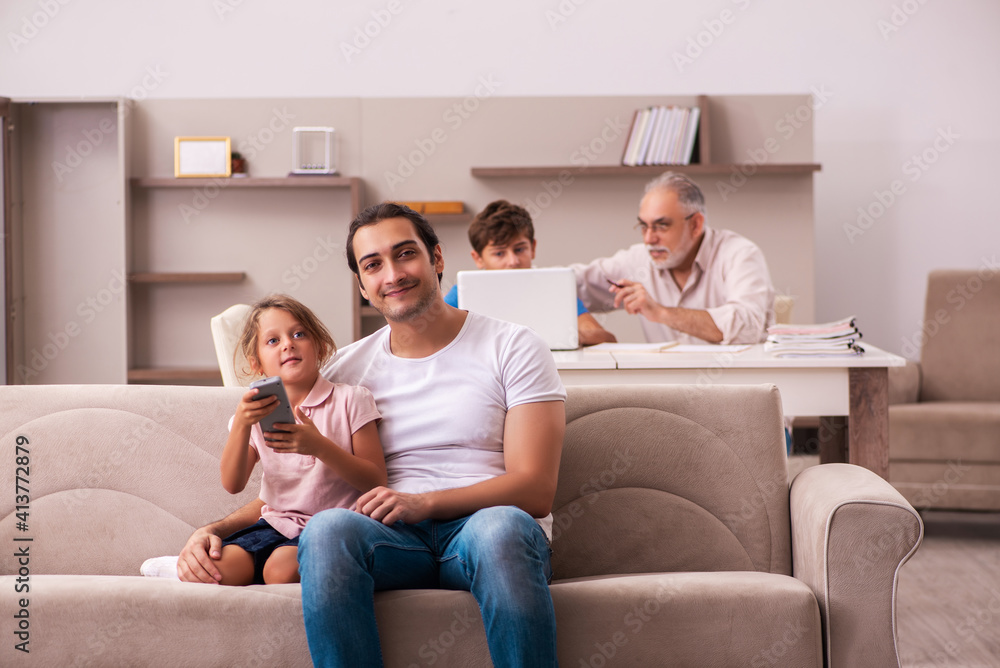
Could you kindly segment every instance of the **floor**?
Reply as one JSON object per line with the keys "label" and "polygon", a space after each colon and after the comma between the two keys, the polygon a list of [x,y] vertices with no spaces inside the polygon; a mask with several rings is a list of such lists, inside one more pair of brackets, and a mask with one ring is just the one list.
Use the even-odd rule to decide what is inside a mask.
{"label": "floor", "polygon": [[[1000,513],[968,513],[925,510],[921,513],[925,528],[925,537],[917,552],[900,570],[897,594],[898,651],[903,668],[923,668],[952,666],[965,668],[1000,667]],[[806,467],[818,464],[817,455],[795,454],[789,457],[789,477]]]}
{"label": "floor", "polygon": [[992,667],[1000,666],[1000,513],[948,513],[940,511],[924,511],[925,538],[917,553],[900,570],[897,601],[898,650],[903,668],[921,668],[933,666]]}

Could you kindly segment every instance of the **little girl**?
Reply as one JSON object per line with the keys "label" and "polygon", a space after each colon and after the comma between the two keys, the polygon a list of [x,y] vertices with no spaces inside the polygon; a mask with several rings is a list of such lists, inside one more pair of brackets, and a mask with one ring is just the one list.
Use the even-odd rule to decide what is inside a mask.
{"label": "little girl", "polygon": [[255,400],[256,388],[244,394],[231,421],[229,435],[221,457],[221,477],[224,488],[234,494],[243,491],[258,460],[263,468],[259,498],[264,502],[259,522],[224,539],[219,567],[223,584],[236,585],[298,582],[297,545],[299,535],[311,515],[331,507],[351,508],[362,492],[387,483],[386,467],[377,429],[380,414],[368,389],[329,382],[318,371],[336,350],[330,333],[307,307],[286,295],[274,295],[257,302],[248,315],[239,343],[254,376],[281,376],[297,423],[275,425],[276,432],[262,434],[259,420],[276,409],[277,397]]}

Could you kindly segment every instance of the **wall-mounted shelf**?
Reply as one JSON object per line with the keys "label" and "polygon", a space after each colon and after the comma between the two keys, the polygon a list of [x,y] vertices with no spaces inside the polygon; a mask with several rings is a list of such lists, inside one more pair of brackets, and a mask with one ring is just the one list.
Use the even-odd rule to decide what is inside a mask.
{"label": "wall-mounted shelf", "polygon": [[130,368],[127,373],[127,379],[129,383],[177,383],[182,384],[192,381],[221,383],[221,371],[217,368]]}
{"label": "wall-mounted shelf", "polygon": [[237,283],[246,279],[246,272],[137,272],[129,275],[129,281],[134,284],[161,284],[194,283]]}
{"label": "wall-mounted shelf", "polygon": [[276,177],[198,178],[152,177],[131,178],[131,182],[133,186],[145,188],[194,188],[214,185],[223,188],[287,188],[330,187],[353,187],[358,180],[352,177],[307,175],[302,176]]}
{"label": "wall-mounted shelf", "polygon": [[[664,165],[622,166],[615,165],[597,166],[576,166],[498,167],[471,167],[470,174],[477,178],[514,178],[557,177],[566,173],[575,176],[611,177],[628,176],[656,176],[669,170],[694,175],[729,175],[734,168],[741,169],[741,164],[714,164]],[[762,175],[808,175],[821,170],[821,165],[816,163],[790,163],[788,164],[762,164],[754,166],[754,173]]]}
{"label": "wall-mounted shelf", "polygon": [[[208,294],[215,295],[213,305],[204,316],[205,320],[223,307],[246,299],[242,292],[228,288],[246,282],[256,286],[264,282],[278,290],[295,292],[304,301],[321,311],[327,289],[312,277],[338,255],[335,241],[342,238],[339,232],[334,236],[316,233],[331,224],[326,222],[331,215],[343,226],[360,211],[363,186],[361,178],[323,175],[296,176],[216,178],[135,177],[129,179],[133,200],[141,201],[141,212],[129,217],[145,230],[158,224],[158,239],[170,240],[175,254],[187,243],[205,243],[205,237],[221,229],[230,229],[235,239],[245,229],[271,229],[270,221],[289,218],[311,225],[313,232],[304,234],[298,229],[281,241],[282,245],[299,250],[270,253],[271,265],[244,271],[145,271],[151,266],[173,264],[172,256],[130,249],[133,261],[142,263],[128,274],[130,367],[127,371],[128,383],[219,384],[222,378],[218,368],[197,366],[205,363],[172,344],[166,328],[190,327],[192,303]],[[176,219],[180,204],[194,208],[210,225],[200,226]],[[200,250],[197,264],[209,268],[216,264],[232,264],[232,253],[214,255]],[[333,198],[334,209],[318,203],[328,201],[321,191],[339,191],[348,195]],[[149,231],[133,235],[133,244],[150,244]],[[199,289],[198,295],[178,296],[177,287]],[[361,319],[354,308],[352,333],[360,331]],[[226,243],[218,233],[208,245]],[[231,196],[220,198],[221,193],[232,190]],[[202,205],[190,197],[203,196]],[[134,259],[153,254],[155,259]],[[184,318],[189,318],[186,325],[177,324]],[[223,302],[231,292],[233,301]],[[261,258],[251,252],[247,257]],[[311,292],[301,289],[316,287]]]}

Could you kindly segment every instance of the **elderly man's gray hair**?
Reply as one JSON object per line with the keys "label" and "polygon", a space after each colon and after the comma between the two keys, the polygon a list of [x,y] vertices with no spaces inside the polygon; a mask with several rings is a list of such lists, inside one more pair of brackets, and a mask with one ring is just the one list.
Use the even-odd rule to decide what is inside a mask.
{"label": "elderly man's gray hair", "polygon": [[699,186],[683,174],[668,171],[647,183],[645,193],[657,190],[666,190],[674,192],[677,196],[679,203],[684,207],[688,214],[699,213],[705,214],[705,202],[703,194]]}

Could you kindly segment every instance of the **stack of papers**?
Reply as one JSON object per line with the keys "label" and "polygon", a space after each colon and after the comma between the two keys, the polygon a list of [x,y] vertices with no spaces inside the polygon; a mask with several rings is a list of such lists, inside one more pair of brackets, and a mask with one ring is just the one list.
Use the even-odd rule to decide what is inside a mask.
{"label": "stack of papers", "polygon": [[864,350],[860,345],[861,334],[856,325],[856,320],[854,315],[840,320],[818,324],[794,324],[776,325],[768,328],[768,335],[765,344],[765,351],[773,353],[777,357],[832,357],[851,356],[863,354]]}

